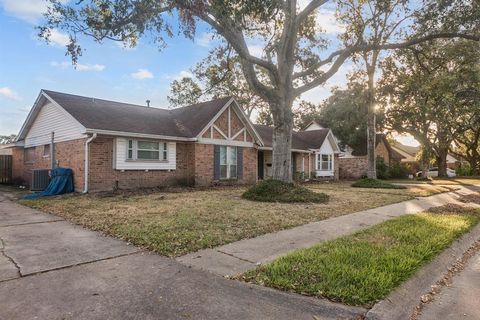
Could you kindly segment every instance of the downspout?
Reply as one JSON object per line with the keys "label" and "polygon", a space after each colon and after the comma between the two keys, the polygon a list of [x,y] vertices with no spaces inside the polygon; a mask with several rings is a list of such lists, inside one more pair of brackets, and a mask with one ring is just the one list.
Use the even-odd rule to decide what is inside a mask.
{"label": "downspout", "polygon": [[93,133],[93,135],[89,138],[87,139],[85,143],[85,147],[84,152],[85,152],[84,157],[84,188],[83,193],[88,193],[88,186],[89,166],[89,144],[97,137],[97,133]]}

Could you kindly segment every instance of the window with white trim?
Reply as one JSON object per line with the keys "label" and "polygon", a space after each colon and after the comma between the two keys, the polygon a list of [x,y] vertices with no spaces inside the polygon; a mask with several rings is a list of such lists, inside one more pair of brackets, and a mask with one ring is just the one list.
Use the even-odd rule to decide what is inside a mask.
{"label": "window with white trim", "polygon": [[127,142],[127,160],[148,161],[168,161],[168,146],[167,142],[162,142],[147,140],[140,140],[129,139]]}
{"label": "window with white trim", "polygon": [[317,157],[317,170],[324,171],[331,171],[333,166],[333,155],[331,154],[318,154]]}
{"label": "window with white trim", "polygon": [[237,147],[227,146],[220,146],[220,179],[237,179]]}

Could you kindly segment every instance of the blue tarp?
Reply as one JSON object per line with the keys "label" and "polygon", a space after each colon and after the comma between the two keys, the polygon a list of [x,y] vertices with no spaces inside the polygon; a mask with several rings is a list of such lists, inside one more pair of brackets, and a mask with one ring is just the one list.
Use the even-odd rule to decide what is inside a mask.
{"label": "blue tarp", "polygon": [[33,193],[25,196],[23,199],[34,199],[42,197],[58,195],[66,193],[74,192],[73,179],[73,171],[69,168],[59,168],[61,167],[51,170],[51,179],[48,186],[44,191],[40,192]]}

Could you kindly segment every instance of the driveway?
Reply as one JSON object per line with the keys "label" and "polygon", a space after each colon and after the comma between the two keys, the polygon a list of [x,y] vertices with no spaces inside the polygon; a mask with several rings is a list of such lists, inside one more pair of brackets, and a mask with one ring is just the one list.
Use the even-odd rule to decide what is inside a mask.
{"label": "driveway", "polygon": [[0,192],[0,319],[299,319],[350,319],[366,311],[360,308],[347,307],[323,300],[294,295],[230,280],[202,271],[189,268],[171,259],[144,251],[123,241],[104,236],[71,224],[57,217],[18,205],[10,200],[7,194]]}

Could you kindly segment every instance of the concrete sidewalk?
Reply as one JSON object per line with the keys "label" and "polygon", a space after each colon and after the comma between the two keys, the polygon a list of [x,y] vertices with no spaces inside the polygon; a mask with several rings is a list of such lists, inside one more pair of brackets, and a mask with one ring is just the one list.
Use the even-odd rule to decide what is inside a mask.
{"label": "concrete sidewalk", "polygon": [[322,300],[277,291],[222,278],[209,273],[187,267],[171,259],[144,251],[123,241],[102,235],[71,224],[57,217],[24,207],[12,202],[0,193],[0,319],[147,319],[285,319],[351,319],[366,312],[364,308],[350,307]]}
{"label": "concrete sidewalk", "polygon": [[449,203],[466,205],[458,200],[461,196],[475,192],[477,187],[471,187],[461,187],[456,191],[420,198],[358,212],[308,224],[274,233],[263,235],[255,238],[242,240],[212,249],[203,250],[177,258],[179,262],[198,269],[206,270],[221,276],[233,276],[254,268],[260,264],[271,261],[294,250],[309,247],[323,241],[334,239],[361,230],[390,219],[406,214],[412,214],[420,212],[432,207],[439,206]]}

